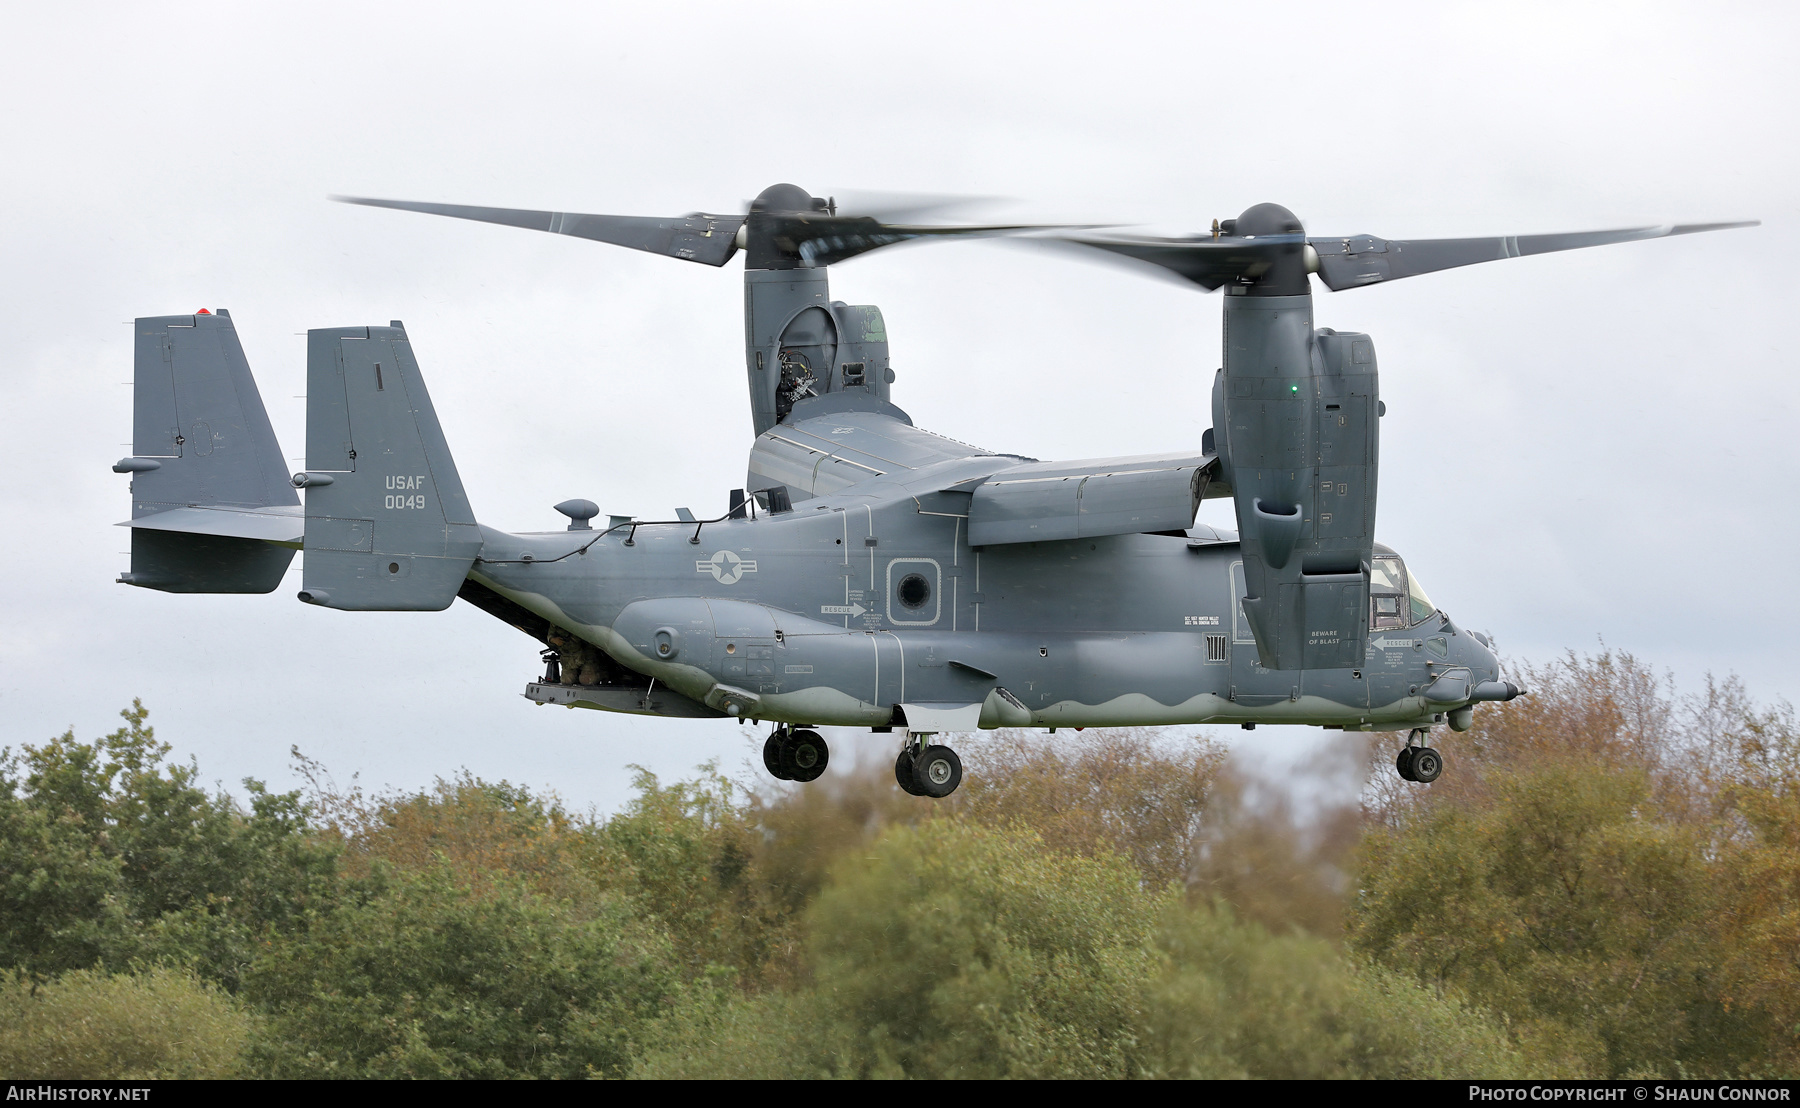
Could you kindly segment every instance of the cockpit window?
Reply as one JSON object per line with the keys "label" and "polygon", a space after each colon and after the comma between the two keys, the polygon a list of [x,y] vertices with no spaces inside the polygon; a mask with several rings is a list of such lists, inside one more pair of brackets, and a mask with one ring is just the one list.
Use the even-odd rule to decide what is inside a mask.
{"label": "cockpit window", "polygon": [[1370,599],[1371,611],[1370,626],[1372,630],[1400,629],[1407,626],[1407,583],[1405,569],[1397,557],[1378,557],[1373,560],[1370,587]]}
{"label": "cockpit window", "polygon": [[1435,613],[1436,609],[1423,590],[1415,575],[1408,574],[1408,583],[1411,613],[1411,622],[1416,624],[1428,618]]}
{"label": "cockpit window", "polygon": [[1379,593],[1402,594],[1407,592],[1406,572],[1397,557],[1376,557],[1373,563],[1373,571],[1371,579],[1371,591]]}
{"label": "cockpit window", "polygon": [[1388,555],[1373,559],[1370,586],[1371,630],[1399,629],[1418,624],[1433,615],[1436,609],[1425,593],[1415,576],[1409,573],[1399,557]]}

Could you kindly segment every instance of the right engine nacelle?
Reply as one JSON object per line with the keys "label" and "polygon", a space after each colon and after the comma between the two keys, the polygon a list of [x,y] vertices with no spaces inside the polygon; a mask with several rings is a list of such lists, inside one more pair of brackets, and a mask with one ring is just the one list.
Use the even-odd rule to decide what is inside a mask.
{"label": "right engine nacelle", "polygon": [[1380,403],[1373,342],[1365,335],[1311,329],[1310,297],[1226,296],[1225,365],[1216,378],[1213,399],[1216,443],[1225,480],[1233,487],[1246,576],[1245,613],[1257,640],[1261,664],[1271,669],[1352,668],[1363,663],[1367,633],[1368,579],[1374,534]]}

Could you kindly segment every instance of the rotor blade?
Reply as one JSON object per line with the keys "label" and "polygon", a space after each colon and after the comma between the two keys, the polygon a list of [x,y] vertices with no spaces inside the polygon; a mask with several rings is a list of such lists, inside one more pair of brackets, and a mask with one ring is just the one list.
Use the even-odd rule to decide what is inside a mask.
{"label": "rotor blade", "polygon": [[781,215],[771,218],[770,235],[773,244],[784,253],[798,257],[806,267],[833,265],[881,247],[924,238],[987,237],[1043,229],[1032,225],[942,226],[889,225],[866,217],[848,217],[810,214]]}
{"label": "rotor blade", "polygon": [[1480,238],[1413,240],[1385,240],[1371,236],[1308,239],[1318,256],[1318,276],[1327,287],[1335,291],[1494,260],[1654,238],[1760,225],[1758,221],[1671,225],[1604,231]]}
{"label": "rotor blade", "polygon": [[1266,272],[1282,254],[1295,253],[1303,248],[1304,243],[1300,235],[1270,235],[1253,238],[1243,238],[1230,236],[1194,238],[1094,238],[1062,236],[1054,240],[1093,248],[1138,262],[1155,266],[1211,291],[1237,278],[1256,278]]}
{"label": "rotor blade", "polygon": [[736,235],[746,217],[696,213],[681,217],[661,218],[570,213],[334,196],[338,202],[447,216],[573,236],[720,267],[736,252]]}
{"label": "rotor blade", "polygon": [[929,216],[951,214],[970,207],[990,206],[1005,199],[1001,197],[839,188],[832,190],[836,205],[834,214],[842,216],[867,217],[886,223],[913,223]]}

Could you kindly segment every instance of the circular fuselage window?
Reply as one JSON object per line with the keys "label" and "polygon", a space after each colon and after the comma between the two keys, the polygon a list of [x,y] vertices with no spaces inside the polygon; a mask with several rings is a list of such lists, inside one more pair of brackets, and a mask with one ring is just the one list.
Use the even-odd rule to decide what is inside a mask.
{"label": "circular fuselage window", "polygon": [[920,609],[929,601],[931,593],[931,585],[924,576],[917,574],[907,574],[898,584],[896,590],[898,598],[904,607],[914,610]]}

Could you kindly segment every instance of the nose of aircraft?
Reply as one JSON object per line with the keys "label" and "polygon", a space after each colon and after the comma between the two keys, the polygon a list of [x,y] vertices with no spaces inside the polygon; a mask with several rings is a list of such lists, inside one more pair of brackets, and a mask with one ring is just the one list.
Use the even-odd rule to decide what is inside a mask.
{"label": "nose of aircraft", "polygon": [[1525,694],[1525,689],[1512,681],[1504,681],[1499,678],[1499,660],[1490,640],[1479,632],[1468,632],[1469,667],[1475,678],[1468,695],[1471,701],[1509,701]]}

